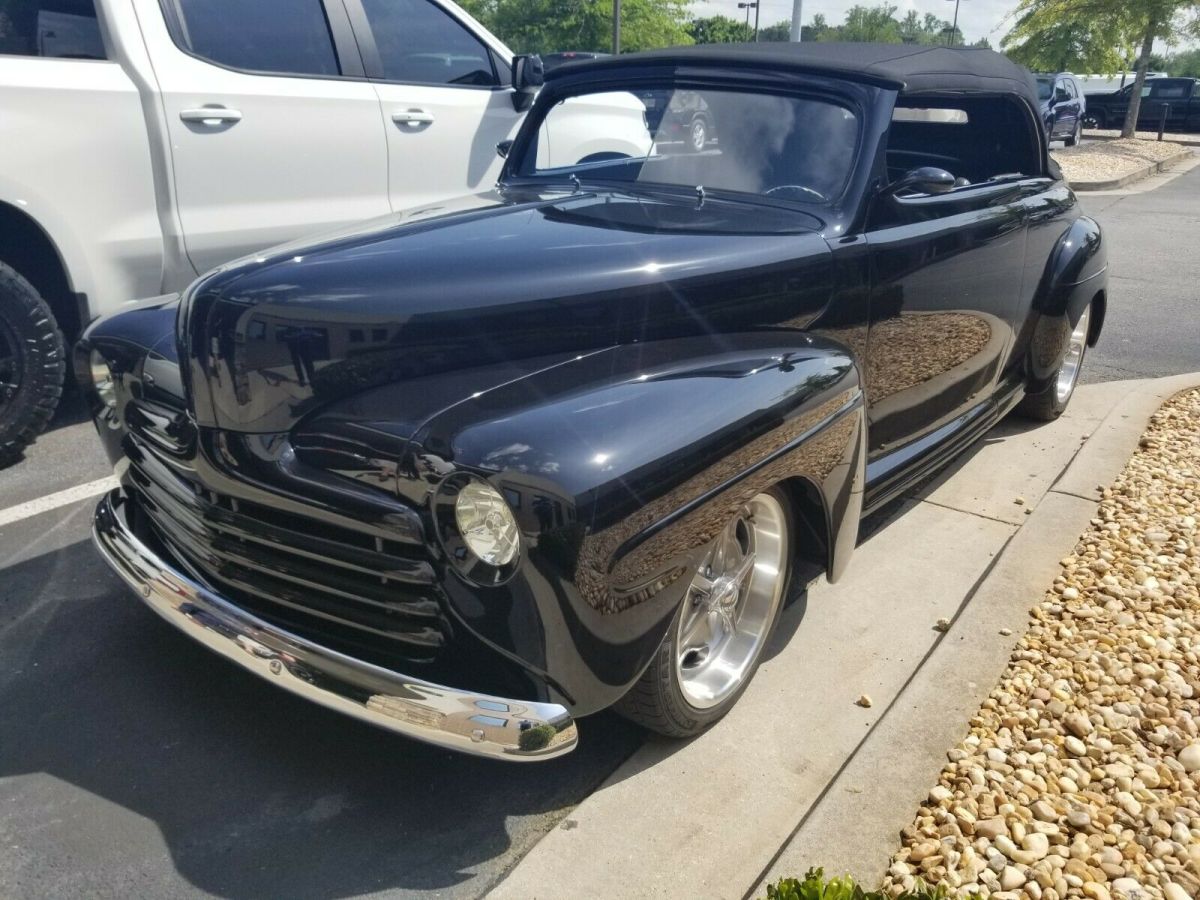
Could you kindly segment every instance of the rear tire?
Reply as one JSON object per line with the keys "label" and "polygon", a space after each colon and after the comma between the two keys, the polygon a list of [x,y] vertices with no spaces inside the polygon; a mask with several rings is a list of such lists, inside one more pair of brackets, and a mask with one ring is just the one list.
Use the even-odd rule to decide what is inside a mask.
{"label": "rear tire", "polygon": [[11,465],[48,425],[62,395],[65,366],[64,341],[50,308],[28,281],[6,264],[0,262],[0,468]]}
{"label": "rear tire", "polygon": [[1081,142],[1083,129],[1082,120],[1077,120],[1077,122],[1072,135],[1064,140],[1067,147],[1072,147],[1076,146]]}
{"label": "rear tire", "polygon": [[614,708],[618,713],[651,731],[674,738],[692,737],[702,732],[728,714],[754,676],[779,619],[791,575],[793,516],[787,496],[777,487],[754,497],[726,526],[701,566],[648,669]]}
{"label": "rear tire", "polygon": [[1036,394],[1027,394],[1017,408],[1018,414],[1039,421],[1047,422],[1056,420],[1065,412],[1077,384],[1086,352],[1091,313],[1090,302],[1069,335],[1067,349],[1060,367],[1045,388]]}
{"label": "rear tire", "polygon": [[696,117],[692,122],[689,129],[688,142],[688,147],[691,152],[698,153],[704,150],[708,142],[708,133],[706,121],[700,117]]}

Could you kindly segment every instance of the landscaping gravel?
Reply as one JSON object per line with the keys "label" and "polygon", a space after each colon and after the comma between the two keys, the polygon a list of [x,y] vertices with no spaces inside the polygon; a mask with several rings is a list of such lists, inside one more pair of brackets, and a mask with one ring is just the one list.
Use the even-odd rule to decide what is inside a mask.
{"label": "landscaping gravel", "polygon": [[1196,898],[1200,891],[1200,538],[1200,389],[1174,397],[1154,415],[1137,451],[1113,487],[1103,490],[1099,510],[1042,602],[1031,611],[1032,624],[1017,646],[1002,680],[971,721],[969,735],[947,754],[949,761],[912,824],[902,830],[902,844],[884,878],[884,888],[895,896],[921,879],[957,892],[1011,900]]}
{"label": "landscaping gravel", "polygon": [[1051,155],[1061,166],[1068,183],[1107,181],[1120,178],[1143,169],[1149,164],[1161,162],[1176,155],[1184,148],[1175,143],[1130,139],[1122,139],[1092,143],[1053,151]]}

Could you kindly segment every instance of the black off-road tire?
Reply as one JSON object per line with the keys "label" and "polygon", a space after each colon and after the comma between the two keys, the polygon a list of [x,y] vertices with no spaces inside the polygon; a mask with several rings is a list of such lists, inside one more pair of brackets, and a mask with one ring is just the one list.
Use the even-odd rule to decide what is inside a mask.
{"label": "black off-road tire", "polygon": [[64,341],[50,308],[30,283],[8,265],[0,262],[0,468],[10,465],[21,457],[22,452],[47,427],[62,394],[65,369]]}
{"label": "black off-road tire", "polygon": [[685,611],[682,605],[672,620],[666,636],[643,675],[613,708],[617,713],[650,731],[672,738],[689,738],[702,733],[722,718],[732,709],[751,682],[765,656],[781,614],[789,599],[794,568],[792,558],[794,554],[795,516],[788,498],[778,487],[767,491],[780,502],[786,518],[789,544],[787,570],[779,575],[783,580],[782,599],[764,635],[764,648],[745,675],[737,690],[717,705],[706,709],[698,709],[687,702],[679,682],[675,661],[680,618]]}

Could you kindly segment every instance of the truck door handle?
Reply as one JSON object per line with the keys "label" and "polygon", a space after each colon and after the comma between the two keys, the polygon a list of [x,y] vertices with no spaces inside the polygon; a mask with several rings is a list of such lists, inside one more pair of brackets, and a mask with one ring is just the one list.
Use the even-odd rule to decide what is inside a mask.
{"label": "truck door handle", "polygon": [[184,122],[200,124],[211,127],[235,123],[242,119],[242,114],[239,110],[217,106],[181,110],[179,117]]}
{"label": "truck door handle", "polygon": [[434,123],[434,116],[430,113],[421,109],[411,109],[392,113],[391,117],[393,122],[398,125],[408,125],[412,126],[421,125],[428,125]]}

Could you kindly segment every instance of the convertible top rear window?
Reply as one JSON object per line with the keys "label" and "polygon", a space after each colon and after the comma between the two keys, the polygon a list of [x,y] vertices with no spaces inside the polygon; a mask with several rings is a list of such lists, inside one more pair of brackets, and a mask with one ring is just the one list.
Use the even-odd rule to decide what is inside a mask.
{"label": "convertible top rear window", "polygon": [[[853,111],[831,100],[728,89],[670,88],[599,92],[568,97],[550,108],[538,131],[536,153],[528,153],[519,173],[552,180],[613,181],[629,184],[684,187],[749,194],[807,203],[828,203],[840,196],[854,164],[861,129]],[[589,142],[579,141],[581,131],[595,135]]]}

